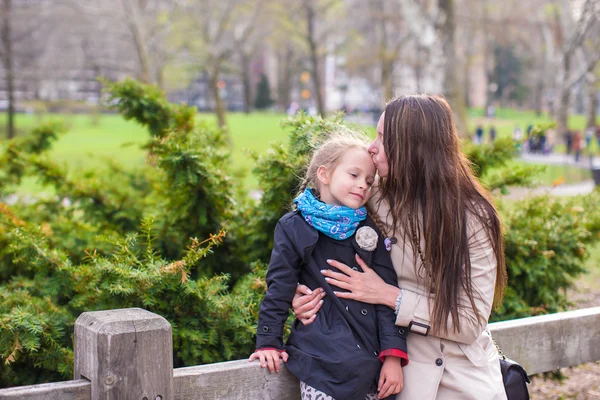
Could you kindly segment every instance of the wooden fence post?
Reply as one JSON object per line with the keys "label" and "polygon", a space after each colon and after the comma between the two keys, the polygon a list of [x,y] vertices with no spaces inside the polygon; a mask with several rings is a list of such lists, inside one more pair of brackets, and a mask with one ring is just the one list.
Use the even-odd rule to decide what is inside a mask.
{"label": "wooden fence post", "polygon": [[83,312],[75,322],[74,341],[74,373],[75,379],[87,378],[91,383],[91,400],[173,400],[173,370],[172,335],[170,323],[160,316],[139,308],[131,308],[92,312]]}

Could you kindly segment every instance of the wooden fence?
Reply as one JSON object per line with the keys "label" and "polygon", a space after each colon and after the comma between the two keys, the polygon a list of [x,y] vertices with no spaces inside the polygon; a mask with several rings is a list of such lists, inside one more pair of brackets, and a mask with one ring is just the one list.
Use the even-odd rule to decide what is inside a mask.
{"label": "wooden fence", "polygon": [[[172,365],[172,337],[170,324],[162,317],[141,309],[123,309],[83,313],[77,320],[75,326],[75,380],[5,389],[0,390],[0,399],[41,400],[88,400],[92,399],[147,400],[277,399],[284,400],[299,398],[298,382],[284,367],[280,374],[271,374],[260,368],[258,362],[250,363],[245,360],[174,369]],[[489,324],[493,336],[506,354],[521,363],[530,375],[600,360],[600,307],[592,308]]]}

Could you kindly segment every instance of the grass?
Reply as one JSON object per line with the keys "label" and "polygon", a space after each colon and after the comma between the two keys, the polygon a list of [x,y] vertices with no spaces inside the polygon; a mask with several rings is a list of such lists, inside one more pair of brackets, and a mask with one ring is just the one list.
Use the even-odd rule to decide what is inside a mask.
{"label": "grass", "polygon": [[[103,158],[110,157],[127,166],[141,165],[144,161],[144,151],[139,148],[148,138],[146,130],[133,121],[126,121],[119,115],[114,114],[94,115],[71,115],[67,114],[38,116],[23,114],[16,114],[16,124],[19,134],[25,134],[41,122],[52,118],[64,120],[69,128],[68,132],[58,140],[51,152],[51,156],[57,163],[66,163],[72,171],[100,167],[103,163]],[[248,154],[248,150],[262,154],[271,143],[285,141],[288,135],[280,126],[280,121],[286,117],[282,113],[255,113],[248,115],[240,113],[229,113],[228,118],[232,140],[232,163],[235,170],[244,169],[250,172],[254,162]],[[518,123],[525,131],[527,124],[550,121],[548,115],[536,116],[531,112],[506,109],[498,109],[496,118],[492,119],[484,118],[482,109],[471,109],[469,125],[472,132],[478,123],[483,123],[486,128],[492,123],[496,126],[499,135],[512,135],[513,127]],[[559,177],[565,175],[565,180],[569,183],[587,179],[586,173],[576,167],[548,166],[544,175],[540,178],[544,184],[550,184]],[[24,182],[18,190],[20,194],[47,192],[48,188],[43,188],[33,180],[29,179]],[[586,122],[583,116],[576,115],[571,117],[570,124],[580,130]],[[243,183],[249,189],[255,189],[258,181],[250,174]],[[198,118],[215,123],[214,114],[199,114]],[[6,114],[0,112],[0,133],[6,122]],[[374,135],[374,127],[365,127],[366,134]]]}
{"label": "grass", "polygon": [[[41,122],[53,119],[63,120],[70,129],[54,145],[50,155],[57,163],[66,163],[72,171],[100,167],[103,163],[103,159],[109,157],[126,166],[138,166],[143,164],[145,152],[140,147],[149,137],[147,131],[134,121],[126,121],[120,115],[108,114],[98,116],[86,115],[48,115],[43,118],[18,113],[15,123],[21,134],[29,131]],[[287,134],[280,126],[281,120],[285,118],[285,114],[265,113],[255,113],[248,115],[235,113],[228,116],[228,121],[232,137],[232,162],[236,169],[244,169],[251,170],[254,161],[248,156],[248,149],[260,153],[264,152],[270,143],[287,140]],[[16,192],[21,194],[47,192],[48,190],[31,179],[26,179]],[[199,114],[198,118],[214,123],[216,118],[211,114]],[[257,186],[256,178],[250,176],[245,183],[250,189]],[[0,127],[5,125],[6,115],[0,113]]]}

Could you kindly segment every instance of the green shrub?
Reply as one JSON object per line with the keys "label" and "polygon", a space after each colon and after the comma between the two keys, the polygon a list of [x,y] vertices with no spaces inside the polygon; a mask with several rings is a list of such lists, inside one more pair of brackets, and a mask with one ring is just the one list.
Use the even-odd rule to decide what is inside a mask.
{"label": "green shrub", "polygon": [[0,286],[0,339],[3,361],[0,367],[1,386],[67,379],[72,375],[72,353],[71,334],[76,317],[85,311],[132,307],[140,307],[163,316],[172,323],[175,366],[195,365],[244,357],[250,353],[254,344],[253,338],[259,301],[266,289],[264,282],[264,266],[256,264],[253,273],[247,275],[230,291],[226,274],[191,279],[191,267],[203,262],[215,246],[223,241],[224,231],[204,241],[193,239],[180,260],[168,261],[160,257],[155,246],[157,239],[153,218],[144,218],[140,233],[106,239],[112,247],[111,255],[101,256],[91,250],[83,263],[75,265],[63,252],[51,248],[40,228],[13,224],[5,212],[0,219],[3,226],[13,226],[7,233],[9,253],[28,267],[29,274],[14,277],[11,281]]}
{"label": "green shrub", "polygon": [[600,238],[597,234],[590,231],[592,225],[598,226],[600,220],[599,213],[592,208],[585,209],[581,206],[582,202],[589,201],[588,197],[566,201],[545,196],[540,196],[515,203],[505,214],[503,220],[505,227],[505,252],[508,275],[508,285],[502,307],[492,319],[511,319],[533,315],[557,312],[565,309],[568,305],[567,290],[572,285],[574,278],[585,271],[584,262],[588,254],[586,248],[589,244],[597,242]]}

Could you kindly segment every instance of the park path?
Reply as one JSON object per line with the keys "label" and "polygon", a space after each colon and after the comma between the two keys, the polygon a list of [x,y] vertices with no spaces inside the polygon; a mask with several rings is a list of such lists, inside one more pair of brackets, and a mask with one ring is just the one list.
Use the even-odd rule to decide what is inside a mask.
{"label": "park path", "polygon": [[523,153],[519,159],[525,162],[542,164],[565,165],[571,165],[583,168],[589,168],[592,166],[595,168],[600,168],[600,157],[596,156],[592,158],[588,156],[581,155],[579,162],[576,162],[574,156],[560,153],[553,153],[545,155],[534,153]]}
{"label": "park path", "polygon": [[[556,186],[544,186],[532,188],[511,188],[510,193],[502,197],[507,199],[516,200],[538,195],[565,196],[569,196],[584,195],[592,192],[595,187],[593,180],[587,180],[573,184],[564,184]],[[600,157],[591,158],[582,156],[578,162],[576,162],[573,155],[559,154],[554,153],[546,155],[526,153],[521,155],[520,160],[529,163],[553,165],[570,165],[579,167],[583,169],[594,168],[600,169]]]}

